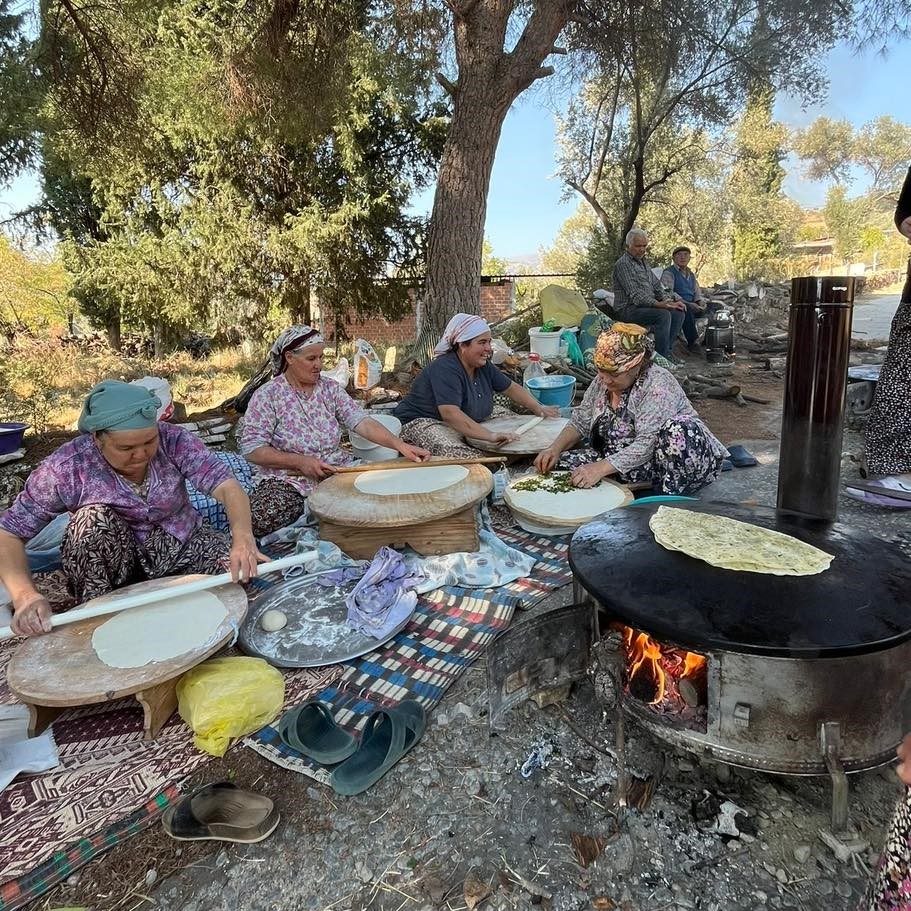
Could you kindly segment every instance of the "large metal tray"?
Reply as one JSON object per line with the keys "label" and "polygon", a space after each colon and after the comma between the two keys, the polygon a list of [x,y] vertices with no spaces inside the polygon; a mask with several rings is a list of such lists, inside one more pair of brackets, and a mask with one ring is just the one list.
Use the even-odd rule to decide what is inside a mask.
{"label": "large metal tray", "polygon": [[[250,607],[239,634],[239,645],[244,652],[262,658],[275,666],[294,668],[321,666],[349,660],[378,649],[407,625],[409,616],[382,641],[362,634],[348,627],[345,599],[357,582],[353,581],[340,585],[326,586],[318,584],[317,578],[325,573],[317,573],[287,580],[272,587],[257,598]],[[262,614],[269,609],[281,610],[289,620],[283,629],[273,632],[264,631],[258,622]]]}

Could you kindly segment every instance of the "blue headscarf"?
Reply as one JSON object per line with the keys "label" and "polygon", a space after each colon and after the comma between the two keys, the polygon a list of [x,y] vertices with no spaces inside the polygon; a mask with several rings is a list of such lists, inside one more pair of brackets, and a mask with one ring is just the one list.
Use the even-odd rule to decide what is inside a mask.
{"label": "blue headscarf", "polygon": [[105,430],[133,430],[151,428],[157,424],[157,413],[161,404],[160,399],[145,387],[114,380],[106,380],[99,383],[88,392],[78,422],[78,429],[85,434]]}

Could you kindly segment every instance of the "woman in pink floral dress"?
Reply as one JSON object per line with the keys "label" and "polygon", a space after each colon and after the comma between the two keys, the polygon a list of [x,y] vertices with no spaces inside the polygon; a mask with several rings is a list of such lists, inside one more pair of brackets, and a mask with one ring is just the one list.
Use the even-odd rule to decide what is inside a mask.
{"label": "woman in pink floral dress", "polygon": [[309,326],[294,326],[282,333],[270,349],[270,358],[274,377],[254,393],[248,406],[240,441],[241,452],[257,469],[258,479],[250,497],[254,534],[258,537],[294,522],[305,511],[305,499],[320,481],[334,473],[337,467],[351,464],[355,459],[341,448],[342,428],[353,430],[370,441],[395,450],[408,459],[420,461],[430,456],[427,451],[404,442],[368,415],[337,382],[321,377],[324,340],[317,330]]}

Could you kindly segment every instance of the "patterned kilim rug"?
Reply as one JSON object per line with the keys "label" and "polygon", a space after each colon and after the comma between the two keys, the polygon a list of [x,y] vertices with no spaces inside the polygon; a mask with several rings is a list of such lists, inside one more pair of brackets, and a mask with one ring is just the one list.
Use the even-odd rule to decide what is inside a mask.
{"label": "patterned kilim rug", "polygon": [[[538,559],[532,576],[495,589],[471,590],[449,586],[419,598],[418,607],[408,626],[380,649],[344,665],[346,669],[338,683],[323,690],[317,698],[331,706],[338,724],[353,732],[362,729],[371,713],[379,707],[394,705],[407,698],[419,700],[428,711],[441,700],[446,690],[501,632],[507,628],[517,607],[531,607],[555,589],[571,582],[572,576],[567,560],[568,540],[539,537],[514,528],[496,527],[496,532],[507,544]],[[327,770],[283,744],[274,726],[267,726],[243,742],[279,766],[309,775],[323,782],[328,782]]]}
{"label": "patterned kilim rug", "polygon": [[[175,712],[154,741],[142,740],[143,714],[135,700],[118,701],[70,710],[54,721],[53,732],[59,751],[60,767],[46,774],[19,778],[0,793],[0,911],[21,907],[99,854],[154,823],[177,792],[172,787],[212,758],[193,747],[191,732]],[[286,706],[298,704],[336,680],[343,670],[340,666],[285,672]],[[0,642],[0,705],[17,702],[7,688],[5,669],[16,643]],[[60,604],[65,591],[59,572],[38,577],[39,589]]]}

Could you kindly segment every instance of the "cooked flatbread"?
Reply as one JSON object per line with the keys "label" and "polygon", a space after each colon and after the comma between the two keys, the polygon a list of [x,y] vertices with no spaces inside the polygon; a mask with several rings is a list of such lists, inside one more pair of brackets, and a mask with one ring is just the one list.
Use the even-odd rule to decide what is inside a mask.
{"label": "cooked flatbread", "polygon": [[657,543],[670,550],[679,551],[717,567],[736,571],[783,575],[813,575],[825,571],[834,559],[832,555],[789,535],[726,517],[670,507],[660,506],[650,520],[649,525]]}

